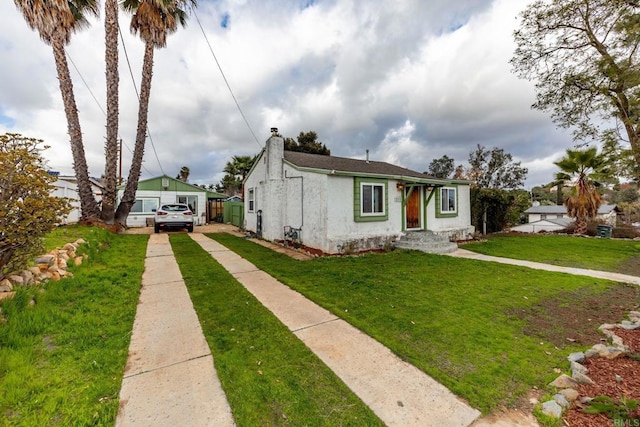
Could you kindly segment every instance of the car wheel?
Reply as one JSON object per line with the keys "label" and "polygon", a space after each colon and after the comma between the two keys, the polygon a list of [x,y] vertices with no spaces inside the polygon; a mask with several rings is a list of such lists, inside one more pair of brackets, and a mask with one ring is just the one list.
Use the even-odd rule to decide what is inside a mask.
{"label": "car wheel", "polygon": [[189,226],[187,228],[188,232],[193,232],[193,225]]}
{"label": "car wheel", "polygon": [[161,228],[157,225],[155,225],[154,228],[155,233],[159,233],[160,229]]}

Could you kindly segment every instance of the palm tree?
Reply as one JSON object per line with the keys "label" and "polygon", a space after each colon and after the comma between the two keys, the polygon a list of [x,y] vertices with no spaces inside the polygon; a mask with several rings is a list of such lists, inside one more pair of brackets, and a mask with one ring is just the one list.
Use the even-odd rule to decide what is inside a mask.
{"label": "palm tree", "polygon": [[119,95],[118,90],[119,79],[118,68],[118,0],[105,0],[105,46],[107,113],[105,155],[104,189],[102,196],[102,206],[101,219],[107,223],[113,223],[114,219],[117,191],[118,137],[118,117],[119,111],[118,99]]}
{"label": "palm tree", "polygon": [[190,170],[187,166],[183,166],[180,170],[178,174],[177,179],[179,179],[184,182],[188,182],[188,178],[190,174]]}
{"label": "palm tree", "polygon": [[244,181],[247,175],[253,166],[257,158],[257,154],[256,156],[234,156],[231,162],[227,162],[227,163],[223,171],[229,175],[236,177],[241,177],[241,196],[244,200]]}
{"label": "palm tree", "polygon": [[81,213],[82,219],[97,218],[99,214],[98,206],[93,193],[89,176],[77,107],[74,95],[73,86],[66,57],[65,46],[69,43],[72,33],[89,25],[85,14],[98,15],[98,6],[96,0],[14,0],[15,4],[22,14],[29,27],[37,31],[44,42],[52,47],[66,116],[71,148],[81,207]]}
{"label": "palm tree", "polygon": [[575,218],[576,222],[575,234],[585,234],[587,230],[587,223],[589,219],[595,218],[603,198],[597,190],[598,180],[605,176],[607,172],[607,164],[603,156],[599,155],[595,147],[582,150],[566,150],[566,156],[558,162],[553,163],[562,170],[556,176],[556,181],[572,182],[573,186],[564,201],[569,216]]}
{"label": "palm tree", "polygon": [[178,24],[186,26],[186,13],[183,9],[187,6],[196,7],[196,0],[124,0],[122,7],[133,14],[130,29],[135,34],[139,34],[145,45],[142,73],[137,130],[133,156],[128,178],[122,199],[116,211],[115,218],[116,222],[124,225],[127,217],[134,202],[143,159],[148,117],[148,109],[152,76],[154,52],[155,48],[166,47],[166,37],[177,30]]}

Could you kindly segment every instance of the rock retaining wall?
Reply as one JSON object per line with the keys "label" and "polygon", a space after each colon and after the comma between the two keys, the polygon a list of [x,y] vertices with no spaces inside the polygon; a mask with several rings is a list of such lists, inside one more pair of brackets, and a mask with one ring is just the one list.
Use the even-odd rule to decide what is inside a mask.
{"label": "rock retaining wall", "polygon": [[71,277],[74,275],[66,269],[70,264],[80,265],[89,255],[78,255],[77,252],[78,247],[86,242],[82,239],[79,239],[74,242],[65,244],[64,246],[55,249],[44,255],[37,257],[35,261],[36,265],[20,272],[13,273],[6,276],[0,281],[0,299],[12,295],[15,287],[36,285],[49,280],[57,281],[65,277]]}

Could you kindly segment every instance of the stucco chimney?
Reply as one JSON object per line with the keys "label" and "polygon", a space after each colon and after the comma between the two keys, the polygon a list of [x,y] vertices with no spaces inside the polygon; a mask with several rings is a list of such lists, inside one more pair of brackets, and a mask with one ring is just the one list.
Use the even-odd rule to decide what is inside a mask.
{"label": "stucco chimney", "polygon": [[283,177],[283,168],[284,146],[284,140],[282,137],[274,135],[269,138],[266,143],[267,173],[267,178],[270,179],[281,180]]}

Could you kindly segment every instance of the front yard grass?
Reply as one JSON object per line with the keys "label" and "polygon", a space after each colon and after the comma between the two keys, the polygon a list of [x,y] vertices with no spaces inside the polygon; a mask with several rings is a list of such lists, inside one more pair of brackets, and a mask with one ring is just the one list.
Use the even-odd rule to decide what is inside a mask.
{"label": "front yard grass", "polygon": [[[533,387],[543,388],[558,375],[553,368],[568,370],[567,355],[597,342],[577,343],[569,341],[582,331],[599,338],[596,329],[601,323],[619,321],[625,311],[636,307],[639,301],[637,287],[584,277],[528,269],[520,267],[399,250],[392,253],[320,258],[309,261],[297,261],[246,240],[224,234],[215,234],[210,236],[283,282],[381,342],[403,359],[413,364],[487,414],[501,406],[516,406]],[[576,325],[576,317],[583,321]]]}
{"label": "front yard grass", "polygon": [[631,240],[606,239],[556,235],[518,235],[497,234],[489,236],[487,241],[464,244],[461,248],[488,255],[540,262],[562,266],[600,270],[640,276],[640,242]]}
{"label": "front yard grass", "polygon": [[49,236],[45,242],[48,248],[75,240],[80,236],[89,243],[81,246],[80,252],[88,253],[89,257],[81,266],[68,268],[76,276],[43,285],[19,288],[14,298],[2,301],[0,319],[0,425],[32,426],[113,425],[118,409],[118,399],[139,292],[148,236],[116,236],[100,228],[84,227],[61,227]]}
{"label": "front yard grass", "polygon": [[309,426],[384,425],[332,372],[267,309],[258,301],[200,246],[185,234],[170,235],[172,247],[198,316],[204,333],[213,354],[215,366],[231,407],[237,426],[247,426],[305,425]]}

